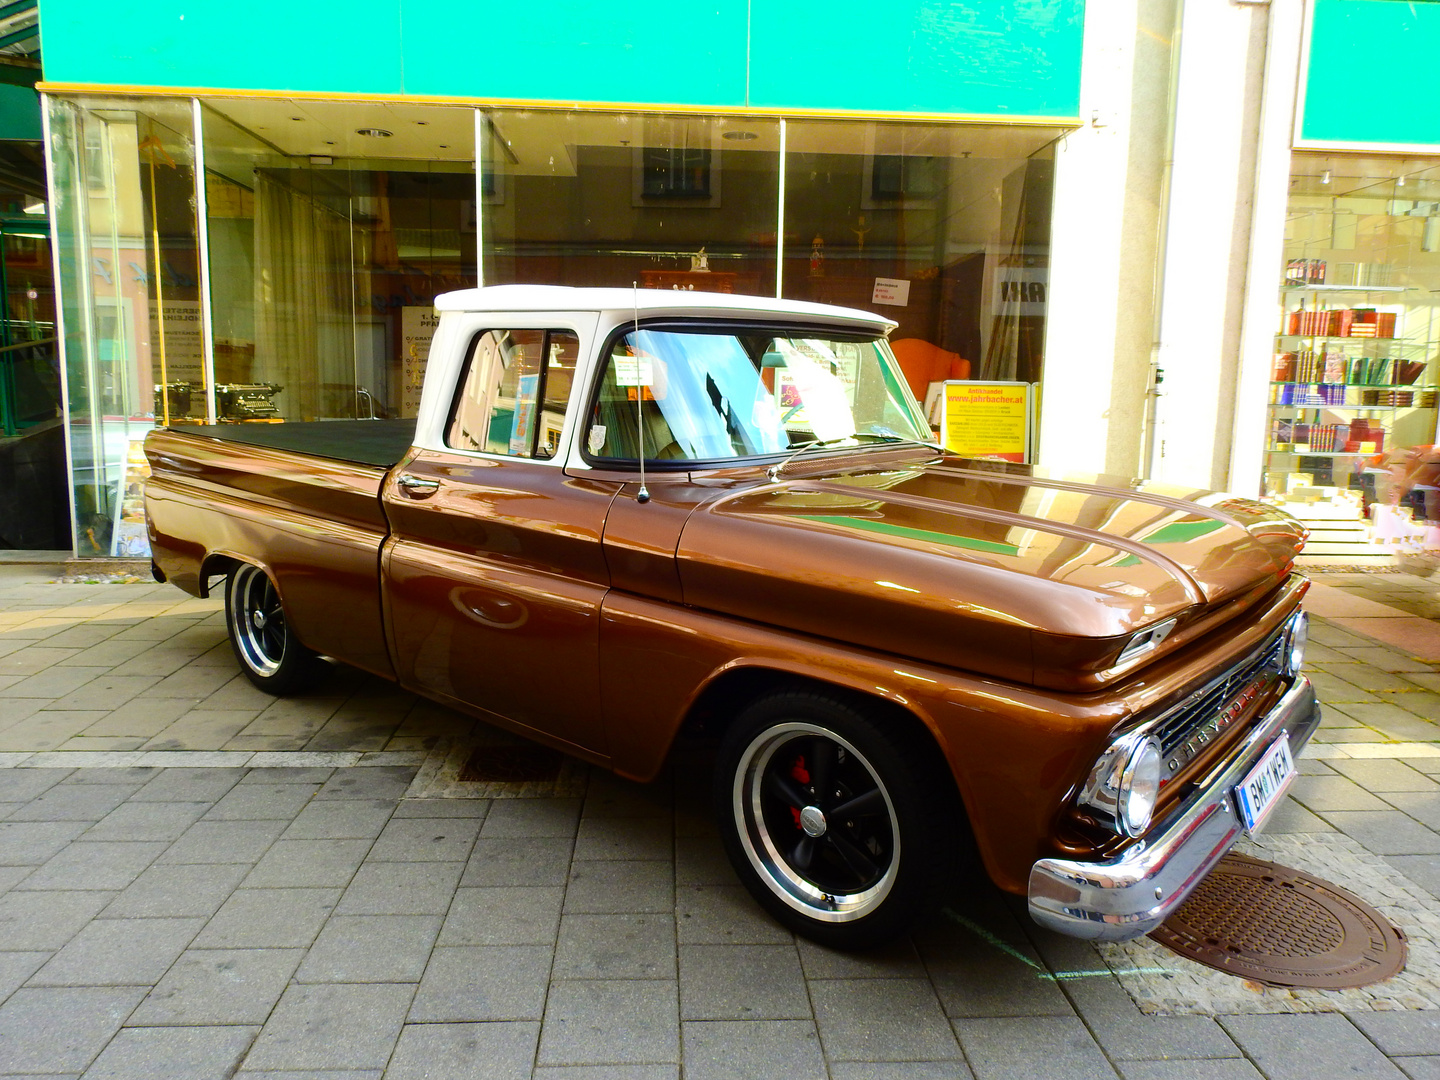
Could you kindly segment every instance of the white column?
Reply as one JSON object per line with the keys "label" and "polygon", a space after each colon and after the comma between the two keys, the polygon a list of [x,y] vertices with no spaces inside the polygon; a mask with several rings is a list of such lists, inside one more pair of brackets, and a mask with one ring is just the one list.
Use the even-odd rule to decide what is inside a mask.
{"label": "white column", "polygon": [[1281,278],[1298,81],[1300,70],[1305,0],[1271,0],[1267,52],[1259,129],[1251,235],[1229,468],[1225,487],[1242,495],[1259,495],[1262,484],[1269,415],[1266,408],[1281,307],[1278,290]]}
{"label": "white column", "polygon": [[1164,183],[1172,75],[1171,50],[1178,0],[1108,0],[1087,5],[1080,97],[1085,126],[1063,137],[1057,148],[1048,311],[1039,456],[1040,464],[1074,472],[1140,473],[1147,391],[1154,335],[1159,209]]}
{"label": "white column", "polygon": [[[1236,424],[1241,345],[1250,288],[1263,288],[1273,296],[1279,266],[1272,266],[1267,281],[1251,282],[1252,232],[1270,6],[1262,4],[1190,0],[1184,9],[1175,113],[1175,134],[1168,204],[1157,358],[1164,372],[1153,474],[1157,479],[1200,487],[1225,487],[1231,479],[1232,437]],[[1252,481],[1243,486],[1253,495],[1257,485]]]}

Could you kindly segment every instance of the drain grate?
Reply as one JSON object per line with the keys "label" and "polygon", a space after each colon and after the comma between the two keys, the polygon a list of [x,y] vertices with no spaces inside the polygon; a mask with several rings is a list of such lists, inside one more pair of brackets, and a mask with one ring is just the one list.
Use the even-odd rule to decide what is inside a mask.
{"label": "drain grate", "polygon": [[1304,872],[1232,853],[1224,857],[1191,895],[1150,937],[1185,957],[1218,970],[1271,986],[1340,989],[1364,986],[1387,979],[1403,969],[1407,953],[1403,934],[1370,905],[1343,889]]}
{"label": "drain grate", "polygon": [[555,782],[558,778],[566,756],[548,748],[532,745],[488,745],[476,748],[460,769],[458,780],[465,782],[515,783],[530,782]]}

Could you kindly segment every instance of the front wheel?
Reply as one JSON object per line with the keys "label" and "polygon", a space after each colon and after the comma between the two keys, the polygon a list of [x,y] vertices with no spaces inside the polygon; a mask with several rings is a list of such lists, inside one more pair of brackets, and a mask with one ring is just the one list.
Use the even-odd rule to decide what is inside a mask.
{"label": "front wheel", "polygon": [[232,647],[243,672],[256,687],[274,695],[291,694],[306,687],[318,673],[319,657],[296,638],[288,622],[277,590],[267,574],[255,566],[241,563],[230,572],[226,585],[226,621]]}
{"label": "front wheel", "polygon": [[875,718],[839,699],[803,692],[783,692],[761,699],[744,711],[726,735],[720,751],[715,793],[718,818],[729,856],[743,882],[761,905],[790,929],[830,946],[857,948],[877,944],[904,932],[936,899],[956,860],[958,807],[943,776],[928,766],[908,733],[889,730]]}

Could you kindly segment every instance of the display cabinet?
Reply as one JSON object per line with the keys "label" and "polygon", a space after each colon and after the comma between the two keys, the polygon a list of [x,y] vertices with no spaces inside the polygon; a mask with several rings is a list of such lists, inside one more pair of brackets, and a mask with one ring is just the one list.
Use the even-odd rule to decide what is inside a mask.
{"label": "display cabinet", "polygon": [[1436,329],[1430,294],[1404,285],[1332,285],[1317,282],[1285,285],[1269,395],[1265,490],[1271,500],[1308,507],[1330,502],[1351,515],[1375,498],[1378,478],[1385,473],[1385,458],[1397,449],[1434,442],[1437,410]]}

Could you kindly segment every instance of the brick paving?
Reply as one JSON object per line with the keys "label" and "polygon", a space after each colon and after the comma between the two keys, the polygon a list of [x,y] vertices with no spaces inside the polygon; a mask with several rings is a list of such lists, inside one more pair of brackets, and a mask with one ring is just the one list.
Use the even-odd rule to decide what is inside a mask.
{"label": "brick paving", "polygon": [[[1091,945],[1039,931],[1016,901],[979,884],[904,941],[870,954],[842,955],[792,937],[756,909],[727,867],[704,805],[704,754],[684,752],[660,782],[644,787],[580,769],[573,797],[464,798],[464,784],[435,781],[460,744],[494,734],[476,723],[355,672],[338,673],[311,695],[281,702],[256,693],[236,672],[215,601],[198,602],[166,586],[53,584],[39,568],[0,565],[0,1077],[458,1078],[967,1077],[1277,1078],[1330,1076],[1440,1078],[1440,1013],[1425,996],[1308,994],[1309,1014],[1286,1012],[1282,992],[1247,990],[1175,956],[1156,962],[1194,981],[1185,997],[1159,1009],[1135,976]],[[1440,907],[1440,668],[1390,644],[1321,621],[1310,658],[1328,713],[1291,798],[1260,845],[1332,861],[1332,879],[1356,889],[1403,890],[1417,920]],[[1423,945],[1410,974],[1435,970],[1434,942]],[[1367,589],[1324,576],[1332,590]]]}

